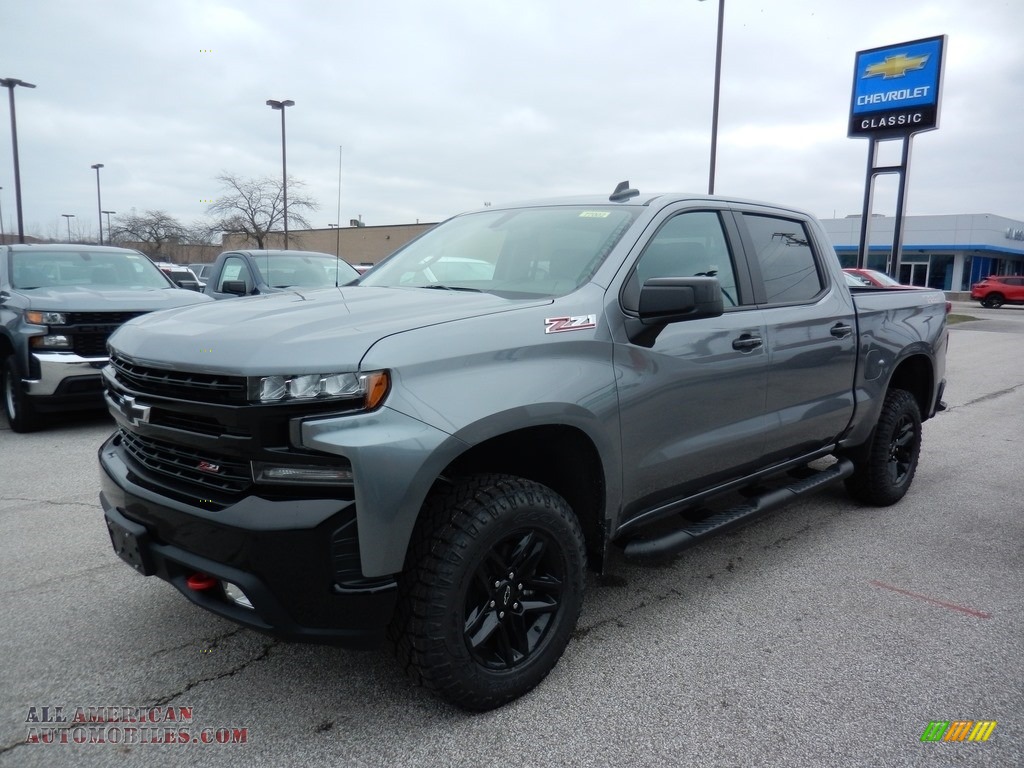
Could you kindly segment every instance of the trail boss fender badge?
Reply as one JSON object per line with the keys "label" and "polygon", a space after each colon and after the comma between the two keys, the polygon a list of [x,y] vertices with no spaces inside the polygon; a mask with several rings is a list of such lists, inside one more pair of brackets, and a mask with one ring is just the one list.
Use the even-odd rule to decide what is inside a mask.
{"label": "trail boss fender badge", "polygon": [[544,321],[546,334],[570,331],[596,328],[596,314],[589,314],[587,315],[546,318]]}

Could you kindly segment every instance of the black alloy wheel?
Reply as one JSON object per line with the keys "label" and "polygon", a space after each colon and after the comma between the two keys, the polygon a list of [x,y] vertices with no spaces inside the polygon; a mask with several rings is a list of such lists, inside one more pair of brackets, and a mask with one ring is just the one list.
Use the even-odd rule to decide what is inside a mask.
{"label": "black alloy wheel", "polygon": [[492,547],[477,568],[467,589],[464,611],[464,639],[471,654],[478,664],[489,669],[500,670],[511,669],[525,662],[545,640],[552,626],[552,620],[561,608],[563,586],[566,580],[566,569],[556,543],[543,530],[523,529],[512,533]]}

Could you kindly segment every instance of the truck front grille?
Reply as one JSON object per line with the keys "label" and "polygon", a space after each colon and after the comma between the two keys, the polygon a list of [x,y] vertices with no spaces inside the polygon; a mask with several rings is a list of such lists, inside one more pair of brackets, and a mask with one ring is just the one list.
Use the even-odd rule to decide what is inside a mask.
{"label": "truck front grille", "polygon": [[245,492],[252,483],[250,466],[248,462],[242,462],[215,455],[207,455],[183,446],[143,437],[120,429],[121,444],[136,463],[153,473],[221,493],[238,494]]}
{"label": "truck front grille", "polygon": [[122,323],[146,313],[142,312],[72,312],[66,314],[66,324],[62,326],[54,326],[53,331],[70,337],[73,351],[78,355],[84,357],[107,357],[106,343],[109,337]]}
{"label": "truck front grille", "polygon": [[247,404],[247,382],[245,377],[216,374],[195,373],[143,366],[121,356],[113,354],[110,362],[122,384],[136,393],[170,397],[206,403],[225,404]]}

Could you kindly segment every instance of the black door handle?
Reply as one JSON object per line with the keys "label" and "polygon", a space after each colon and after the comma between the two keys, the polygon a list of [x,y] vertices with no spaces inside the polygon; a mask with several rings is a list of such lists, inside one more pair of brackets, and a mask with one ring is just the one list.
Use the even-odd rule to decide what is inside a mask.
{"label": "black door handle", "polygon": [[743,334],[732,342],[733,349],[745,352],[761,347],[763,343],[762,337],[749,334]]}
{"label": "black door handle", "polygon": [[832,336],[840,339],[847,338],[852,335],[854,329],[850,326],[842,323],[838,323],[831,328],[830,332]]}

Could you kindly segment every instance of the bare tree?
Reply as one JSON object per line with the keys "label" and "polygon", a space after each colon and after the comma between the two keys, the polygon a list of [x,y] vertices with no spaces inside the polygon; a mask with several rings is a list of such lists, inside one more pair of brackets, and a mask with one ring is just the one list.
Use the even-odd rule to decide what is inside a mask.
{"label": "bare tree", "polygon": [[130,244],[137,246],[155,260],[167,258],[168,247],[179,242],[185,233],[185,229],[179,221],[165,211],[155,210],[148,210],[141,214],[132,213],[122,217],[110,234],[111,242]]}
{"label": "bare tree", "polygon": [[[225,191],[208,209],[209,213],[217,217],[216,225],[223,232],[242,233],[255,242],[258,248],[263,249],[268,233],[282,227],[284,221],[282,180],[266,177],[249,179],[225,172],[216,178]],[[314,211],[319,207],[316,202],[302,193],[303,182],[288,178],[288,215],[289,227],[311,228],[310,224],[300,211]]]}

